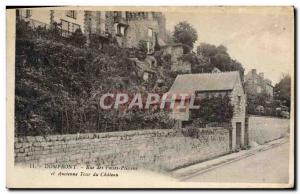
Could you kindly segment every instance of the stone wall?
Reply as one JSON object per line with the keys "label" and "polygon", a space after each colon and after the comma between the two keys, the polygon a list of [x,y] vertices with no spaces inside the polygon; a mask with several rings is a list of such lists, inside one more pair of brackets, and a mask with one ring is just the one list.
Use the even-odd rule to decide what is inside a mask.
{"label": "stone wall", "polygon": [[[126,31],[125,46],[126,47],[132,48],[133,47],[138,47],[139,41],[143,40],[146,41],[150,42],[153,47],[155,42],[155,38],[154,34],[159,32],[159,28],[158,23],[156,20],[131,20],[133,21],[128,21],[128,25],[129,25]],[[148,29],[152,29],[154,31],[153,32],[152,36],[149,36],[148,33]]]}
{"label": "stone wall", "polygon": [[57,164],[61,163],[76,164],[98,164],[111,166],[116,165],[147,167],[147,168],[169,170],[222,155],[230,152],[229,145],[229,130],[222,128],[213,128],[199,129],[199,137],[191,137],[184,135],[181,131],[177,131],[172,129],[156,130],[145,130],[88,134],[66,135],[53,135],[45,137],[38,136],[34,137],[20,137],[15,139],[15,163],[18,165],[23,165],[31,163],[46,164],[44,163]]}
{"label": "stone wall", "polygon": [[191,73],[191,63],[187,61],[183,61],[182,58],[184,54],[182,44],[167,44],[169,45],[162,46],[163,56],[170,55],[171,64],[171,70],[172,72],[185,73]]}
{"label": "stone wall", "polygon": [[250,116],[249,119],[248,124],[249,142],[254,141],[257,143],[261,144],[280,138],[284,136],[288,133],[290,120],[289,119],[285,119],[273,117],[259,116]]}

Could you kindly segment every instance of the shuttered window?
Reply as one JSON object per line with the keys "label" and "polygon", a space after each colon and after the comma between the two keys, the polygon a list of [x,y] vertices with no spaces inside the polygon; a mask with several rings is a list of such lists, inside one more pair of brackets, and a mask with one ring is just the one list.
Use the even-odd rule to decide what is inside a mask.
{"label": "shuttered window", "polygon": [[70,17],[74,19],[78,18],[77,17],[77,11],[71,10],[67,10],[66,12],[66,16]]}

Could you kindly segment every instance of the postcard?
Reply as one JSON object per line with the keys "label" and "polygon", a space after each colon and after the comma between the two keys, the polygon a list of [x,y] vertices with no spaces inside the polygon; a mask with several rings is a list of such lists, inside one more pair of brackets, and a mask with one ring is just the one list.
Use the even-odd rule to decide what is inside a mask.
{"label": "postcard", "polygon": [[294,53],[294,6],[244,6],[176,7],[172,6],[152,7],[99,7],[72,6],[68,7],[6,7],[7,29],[6,39],[7,43],[7,188],[148,188],[152,189],[173,188],[183,189],[198,188],[294,188],[294,182]]}

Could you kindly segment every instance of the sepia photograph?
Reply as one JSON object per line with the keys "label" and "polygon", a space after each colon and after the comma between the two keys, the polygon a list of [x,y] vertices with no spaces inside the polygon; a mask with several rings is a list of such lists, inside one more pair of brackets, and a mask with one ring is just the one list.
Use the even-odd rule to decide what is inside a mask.
{"label": "sepia photograph", "polygon": [[150,7],[106,7],[64,6],[58,7],[6,7],[7,97],[7,184],[8,188],[271,188],[294,188],[294,105],[294,30],[294,6],[212,6],[176,7],[172,6]]}

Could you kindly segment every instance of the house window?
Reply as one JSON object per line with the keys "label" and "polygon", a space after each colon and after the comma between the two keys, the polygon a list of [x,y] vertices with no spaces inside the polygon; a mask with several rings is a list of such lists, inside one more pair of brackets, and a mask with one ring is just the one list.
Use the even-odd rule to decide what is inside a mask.
{"label": "house window", "polygon": [[149,38],[153,38],[153,30],[150,28],[148,28],[148,36]]}
{"label": "house window", "polygon": [[26,10],[26,14],[25,17],[28,18],[32,16],[32,10]]}
{"label": "house window", "polygon": [[241,96],[238,96],[238,106],[242,105],[241,104]]}
{"label": "house window", "polygon": [[67,10],[66,12],[66,16],[70,17],[74,19],[78,18],[77,17],[77,11],[71,10]]}
{"label": "house window", "polygon": [[121,34],[124,35],[125,35],[125,27],[123,26],[121,26],[120,29]]}
{"label": "house window", "polygon": [[125,26],[121,25],[117,23],[115,25],[115,30],[117,35],[122,36],[126,35],[125,34]]}

